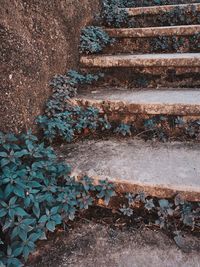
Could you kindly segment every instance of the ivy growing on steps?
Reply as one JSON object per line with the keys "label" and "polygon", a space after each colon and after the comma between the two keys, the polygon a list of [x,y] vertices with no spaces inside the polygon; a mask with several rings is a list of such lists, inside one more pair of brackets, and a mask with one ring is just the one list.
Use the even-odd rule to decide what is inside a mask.
{"label": "ivy growing on steps", "polygon": [[[53,95],[46,105],[45,114],[36,119],[41,129],[46,143],[41,142],[30,132],[18,136],[11,134],[0,133],[0,266],[16,267],[22,266],[34,249],[38,240],[46,239],[49,232],[54,232],[58,225],[65,225],[68,220],[73,220],[79,210],[86,209],[98,199],[102,199],[107,205],[111,197],[115,195],[113,184],[106,180],[96,183],[89,177],[84,176],[77,180],[71,176],[70,167],[64,162],[58,159],[52,147],[47,144],[57,140],[72,142],[77,135],[98,130],[113,130],[115,134],[125,136],[134,133],[138,134],[135,126],[122,123],[116,126],[109,123],[106,116],[94,107],[81,107],[74,104],[73,100],[81,86],[90,85],[101,78],[103,74],[83,74],[72,70],[64,75],[58,75],[53,78],[50,84],[53,91]],[[173,203],[168,200],[153,199],[140,194],[136,196],[129,196],[128,205],[121,208],[120,211],[129,216],[133,215],[133,205],[138,201],[144,206],[147,211],[158,215],[157,224],[161,227],[171,227],[172,216],[179,216],[182,223],[195,229],[199,224],[199,204],[185,203],[177,200]],[[127,12],[119,8],[138,4],[138,1],[118,0],[103,0],[102,18],[106,26],[120,27],[124,25],[130,25]],[[108,45],[114,42],[102,28],[90,26],[82,30],[80,49],[82,53],[95,53],[100,52]],[[163,141],[167,140],[167,135],[163,130],[163,124],[171,124],[171,119],[162,116],[145,119],[143,126],[145,132],[150,139],[158,138]],[[192,139],[200,139],[200,124],[199,120],[188,123],[183,122],[178,117],[173,120],[173,125],[184,128],[184,133]],[[184,20],[188,19],[179,9],[170,14],[170,18],[162,17],[162,24],[181,22],[184,15]],[[192,10],[193,18],[192,23],[200,20],[196,10]],[[151,0],[155,4],[163,4],[168,1]],[[199,36],[193,36],[193,42],[198,45]],[[145,80],[139,79],[139,84],[144,84]]]}
{"label": "ivy growing on steps", "polygon": [[98,53],[102,51],[105,47],[114,43],[114,39],[109,37],[109,35],[100,27],[92,26],[88,26],[82,30],[80,40],[80,52],[89,54],[92,53]]}
{"label": "ivy growing on steps", "polygon": [[151,51],[154,52],[163,52],[172,51],[181,52],[187,49],[187,51],[194,52],[199,52],[200,50],[200,35],[199,33],[188,37],[180,36],[163,36],[152,38],[150,42]]}
{"label": "ivy growing on steps", "polygon": [[59,75],[53,78],[51,85],[53,88],[53,95],[47,104],[45,112],[45,115],[37,117],[37,122],[42,130],[45,139],[51,142],[60,139],[69,142],[73,141],[74,137],[79,134],[84,133],[84,130],[89,131],[94,131],[98,129],[103,130],[109,129],[110,125],[105,116],[101,115],[98,109],[92,107],[88,107],[84,108],[73,104],[71,98],[76,95],[77,89],[80,86],[84,84],[90,84],[94,81],[96,81],[104,75],[100,73],[96,75],[88,74],[81,74],[75,71],[70,71],[65,75]]}
{"label": "ivy growing on steps", "polygon": [[49,231],[54,233],[56,226],[67,223],[68,220],[73,220],[77,210],[86,209],[97,199],[103,199],[107,205],[110,198],[115,194],[113,185],[107,181],[100,181],[95,185],[91,178],[84,176],[78,181],[73,177],[70,176],[70,167],[64,162],[58,160],[53,149],[38,141],[37,137],[29,133],[18,136],[0,133],[0,230],[0,266],[17,267],[22,266],[23,260],[27,260],[28,256],[34,249],[38,240],[46,239]]}
{"label": "ivy growing on steps", "polygon": [[191,8],[187,11],[184,10],[184,9],[177,7],[175,7],[172,11],[163,13],[164,14],[159,15],[156,20],[159,25],[168,26],[182,25],[186,25],[199,24],[200,22],[200,14],[196,8],[195,6],[191,6]]}
{"label": "ivy growing on steps", "polygon": [[138,121],[128,124],[122,123],[118,125],[113,122],[108,122],[107,115],[101,112],[97,108],[90,106],[78,106],[76,102],[73,102],[73,98],[77,93],[77,88],[85,84],[90,84],[104,76],[100,73],[95,75],[93,74],[81,74],[75,71],[70,71],[65,75],[56,75],[51,82],[51,86],[53,87],[53,93],[52,98],[48,101],[45,112],[45,115],[38,117],[37,121],[44,135],[45,139],[51,143],[56,140],[61,141],[72,142],[74,139],[82,134],[84,135],[89,133],[106,131],[108,133],[112,133],[119,135],[126,136],[128,135],[139,136],[145,139],[158,140],[163,142],[167,141],[171,136],[172,138],[174,129],[176,133],[174,137],[176,140],[176,135],[180,138],[185,139],[196,140],[200,140],[200,120],[196,120],[186,121],[178,116],[157,115],[144,119],[141,126],[137,127]]}
{"label": "ivy growing on steps", "polygon": [[[188,1],[186,0],[155,0],[124,0],[125,6],[128,7],[141,7],[161,5],[184,4],[188,4]],[[196,0],[191,0],[190,3],[200,3],[200,1]]]}
{"label": "ivy growing on steps", "polygon": [[184,39],[184,37],[177,37],[175,36],[169,37],[163,36],[165,37],[160,37],[154,38],[151,42],[151,51],[154,52],[164,52],[172,50],[179,51],[184,44],[185,44]]}
{"label": "ivy growing on steps", "polygon": [[116,27],[118,28],[128,24],[129,20],[127,11],[120,8],[124,8],[125,6],[126,1],[122,0],[103,0],[103,3],[101,16],[103,23],[105,26],[109,26]]}
{"label": "ivy growing on steps", "polygon": [[200,119],[187,121],[182,118],[178,116],[174,116],[156,115],[151,117],[147,119],[143,119],[142,125],[138,129],[137,124],[137,119],[134,123],[128,124],[122,123],[117,126],[112,126],[113,132],[119,135],[126,136],[131,136],[129,135],[140,137],[146,140],[157,140],[163,142],[168,141],[173,134],[169,132],[176,132],[174,137],[176,140],[176,134],[180,140],[180,138],[184,140],[200,140]]}
{"label": "ivy growing on steps", "polygon": [[144,194],[145,193],[133,194],[129,193],[125,195],[126,200],[124,205],[119,209],[122,214],[131,218],[136,218],[136,213],[138,209],[143,210],[143,212],[141,212],[145,218],[145,223],[151,225],[156,225],[162,229],[167,230],[173,236],[175,241],[178,246],[181,246],[182,240],[183,239],[182,232],[185,228],[193,232],[198,231],[200,224],[200,202],[193,203],[185,201],[178,195],[173,199],[165,199],[153,198]]}
{"label": "ivy growing on steps", "polygon": [[[143,15],[130,18],[128,13],[125,8],[128,7],[147,6],[158,5],[162,5],[169,4],[171,1],[160,0],[146,1],[122,0],[103,0],[102,6],[102,10],[101,15],[102,23],[104,26],[120,28],[118,27],[143,27],[145,22],[145,17],[149,22],[149,15]],[[151,27],[153,21],[153,24],[162,26],[185,25],[200,24],[200,14],[194,5],[191,5],[186,11],[184,8],[176,7],[171,11],[162,13],[158,15],[153,16],[152,18]],[[185,1],[179,2],[181,3]]]}

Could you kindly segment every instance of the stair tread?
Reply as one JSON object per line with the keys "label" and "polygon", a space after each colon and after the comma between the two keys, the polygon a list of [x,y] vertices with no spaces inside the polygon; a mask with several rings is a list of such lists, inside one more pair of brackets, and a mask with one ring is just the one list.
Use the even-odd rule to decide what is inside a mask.
{"label": "stair tread", "polygon": [[122,38],[126,38],[131,37],[129,38],[140,37],[144,37],[163,36],[184,36],[196,34],[200,33],[200,25],[182,25],[180,26],[171,26],[157,27],[137,28],[110,28],[105,29],[108,34],[112,37]]}
{"label": "stair tread", "polygon": [[167,53],[165,54],[131,54],[109,55],[94,55],[82,56],[80,60],[80,61],[83,66],[92,67],[123,67],[144,66],[175,66],[173,67],[179,66],[183,66],[187,67],[190,66],[194,67],[196,66],[200,66],[200,53]]}
{"label": "stair tread", "polygon": [[173,8],[183,8],[185,9],[190,8],[194,6],[198,12],[200,9],[200,3],[190,3],[188,4],[184,4],[168,5],[156,6],[142,7],[124,8],[123,9],[127,11],[129,15],[130,16],[134,16],[148,14],[159,14],[161,12],[169,12],[173,10],[175,9]]}
{"label": "stair tread", "polygon": [[83,104],[87,103],[96,107],[101,108],[102,105],[108,104],[110,107],[110,109],[123,109],[124,105],[132,113],[141,113],[150,114],[157,115],[155,114],[182,115],[193,115],[200,116],[200,89],[178,89],[171,90],[167,89],[157,90],[159,89],[151,90],[147,89],[143,90],[137,90],[139,89],[131,90],[118,89],[114,88],[101,88],[96,90],[93,88],[90,90],[85,92],[81,92],[75,100]]}
{"label": "stair tread", "polygon": [[195,201],[200,201],[200,144],[184,143],[165,143],[143,142],[145,141],[130,138],[126,139],[119,139],[111,138],[108,140],[87,140],[73,144],[68,145],[63,147],[62,150],[67,162],[72,165],[73,175],[78,176],[84,174],[97,179],[103,179],[107,178],[116,183],[119,192],[143,191],[152,196],[163,197],[172,197],[176,193],[180,193],[184,199]]}

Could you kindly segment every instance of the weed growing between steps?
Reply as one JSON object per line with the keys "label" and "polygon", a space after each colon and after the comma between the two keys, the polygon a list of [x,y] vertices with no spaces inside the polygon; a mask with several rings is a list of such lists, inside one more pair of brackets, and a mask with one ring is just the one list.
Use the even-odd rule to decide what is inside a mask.
{"label": "weed growing between steps", "polygon": [[[103,0],[101,16],[102,21],[103,25],[110,27],[110,26],[118,28],[124,26],[128,25],[129,23],[128,13],[124,10],[119,8],[124,8],[125,6],[126,1],[124,0]],[[130,24],[129,26],[131,26]]]}
{"label": "weed growing between steps", "polygon": [[[115,28],[124,27],[146,27],[156,25],[163,26],[186,25],[200,24],[200,13],[193,4],[186,10],[180,7],[175,7],[172,11],[166,12],[160,13],[162,14],[152,16],[143,14],[143,15],[136,16],[130,18],[128,12],[122,8],[129,7],[133,7],[138,5],[138,1],[120,0],[103,0],[101,16],[102,25],[109,27],[117,27]],[[159,5],[166,4],[167,1],[162,1],[156,0],[151,2],[151,1],[143,2],[144,6]],[[151,24],[146,26],[145,22],[146,21]],[[139,6],[142,6],[141,2]]]}
{"label": "weed growing between steps", "polygon": [[144,138],[147,139],[157,139],[161,141],[166,141],[170,138],[169,134],[170,128],[173,132],[173,130],[177,130],[177,135],[179,138],[186,139],[200,140],[200,121],[199,119],[195,120],[187,121],[178,116],[165,116],[159,115],[153,117],[149,119],[144,120]]}
{"label": "weed growing between steps", "polygon": [[[182,246],[183,236],[183,230],[189,230],[195,233],[199,233],[200,229],[200,202],[193,203],[182,200],[180,196],[177,195],[174,199],[161,199],[149,197],[143,193],[135,194],[129,194],[131,193],[125,195],[126,201],[119,210],[123,215],[130,217],[134,221],[141,220],[145,220],[145,225],[155,225],[166,231],[172,235],[177,245],[180,247]],[[137,216],[139,209],[141,216]]]}
{"label": "weed growing between steps", "polygon": [[129,17],[129,24],[132,27],[140,28],[147,27],[175,26],[182,25],[193,25],[200,24],[200,13],[194,5],[189,5],[191,6],[186,9],[180,7],[176,7],[172,10],[167,12],[161,12],[158,14],[143,14],[135,16]]}
{"label": "weed growing between steps", "polygon": [[[162,5],[183,4],[188,4],[188,1],[186,0],[155,0],[124,0],[125,6],[128,7],[141,7],[154,6],[158,5],[158,6]],[[196,0],[191,0],[190,3],[200,3],[200,1]]]}
{"label": "weed growing between steps", "polygon": [[178,116],[173,116],[155,115],[157,116],[152,116],[147,119],[142,119],[142,125],[137,127],[138,123],[137,121],[130,124],[122,123],[117,126],[112,126],[113,132],[119,135],[126,136],[134,136],[142,138],[146,140],[157,140],[163,142],[169,141],[170,138],[174,139],[183,140],[195,140],[200,141],[200,119],[194,120],[186,121],[182,118]]}
{"label": "weed growing between steps", "polygon": [[89,54],[94,53],[98,53],[102,51],[106,46],[109,46],[113,44],[115,40],[113,39],[115,38],[110,38],[108,34],[100,27],[92,26],[88,26],[82,30],[80,40],[80,52],[83,53]]}
{"label": "weed growing between steps", "polygon": [[178,7],[174,8],[175,9],[171,11],[160,15],[158,19],[158,21],[159,25],[168,26],[168,25],[172,26],[177,25],[185,25],[200,24],[200,13],[197,11],[195,6],[191,6],[191,8],[187,11]]}
{"label": "weed growing between steps", "polygon": [[104,76],[101,74],[81,74],[75,71],[70,71],[65,75],[56,75],[50,83],[53,88],[53,94],[46,106],[45,115],[38,117],[37,121],[39,126],[42,130],[43,135],[46,140],[51,143],[55,141],[60,141],[71,142],[76,138],[78,138],[81,134],[85,136],[94,133],[102,133],[103,131],[107,134],[115,134],[125,136],[135,136],[140,137],[146,140],[158,140],[164,142],[168,140],[172,137],[176,139],[187,140],[200,140],[200,119],[187,121],[179,116],[168,116],[162,115],[150,116],[144,119],[138,118],[130,124],[124,123],[119,123],[109,121],[106,111],[102,112],[98,108],[91,106],[82,106],[73,101],[73,97],[76,96],[78,88],[84,85],[89,85]]}
{"label": "weed growing between steps", "polygon": [[102,199],[107,205],[111,197],[115,195],[113,185],[105,180],[98,183],[94,184],[93,180],[87,177],[83,177],[78,181],[73,177],[70,176],[70,168],[65,162],[59,161],[52,147],[48,147],[43,143],[39,142],[37,137],[29,133],[18,136],[0,133],[0,163],[1,167],[0,172],[0,266],[16,267],[23,266],[22,262],[27,259],[30,253],[34,251],[37,241],[46,239],[47,233],[55,231],[56,226],[63,224],[66,225],[68,220],[73,220],[76,213],[80,210],[86,209],[98,199]]}
{"label": "weed growing between steps", "polygon": [[94,81],[97,81],[102,75],[101,73],[96,75],[88,74],[81,74],[75,71],[70,71],[65,75],[58,75],[52,80],[51,85],[53,88],[53,96],[48,102],[46,106],[45,115],[38,117],[37,122],[42,130],[45,139],[51,142],[58,140],[63,140],[68,142],[72,142],[75,136],[79,135],[85,131],[90,132],[96,131],[98,129],[102,130],[102,131],[110,128],[110,125],[105,116],[101,115],[98,109],[91,107],[82,107],[72,104],[71,98],[75,96],[78,88],[82,85],[86,84],[90,84]]}
{"label": "weed growing between steps", "polygon": [[152,38],[150,42],[151,52],[169,52],[173,51],[177,52],[181,52],[185,49],[186,49],[191,52],[199,52],[200,50],[200,34],[197,34],[189,37],[177,36],[168,37],[170,36],[164,36],[160,37]]}
{"label": "weed growing between steps", "polygon": [[[46,144],[58,140],[72,142],[77,136],[91,132],[109,130],[117,134],[130,135],[137,130],[135,126],[123,124],[111,126],[106,116],[94,107],[81,107],[74,104],[73,98],[84,84],[91,84],[101,78],[103,74],[81,74],[75,71],[70,71],[65,75],[57,75],[52,81],[53,95],[46,105],[45,114],[36,119],[47,143],[39,142],[36,136],[29,133],[18,136],[0,133],[0,261],[0,266],[16,267],[21,266],[24,261],[34,249],[38,240],[46,239],[49,232],[54,232],[57,225],[65,226],[69,220],[73,220],[77,212],[88,208],[100,198],[106,205],[115,194],[113,184],[104,179],[97,184],[89,177],[80,177],[80,181],[71,176],[70,168],[66,163],[58,160],[52,148]],[[142,198],[142,194],[132,197],[132,202],[128,201],[128,205],[122,207],[120,211],[129,216],[134,216],[134,205],[138,200],[149,213],[158,216],[157,224],[168,229],[172,228],[170,219],[182,217],[179,222],[191,227],[193,231],[199,227],[199,204],[184,203],[174,204],[167,200],[161,200],[149,198]],[[110,39],[101,28],[89,27],[83,30],[81,49],[85,53],[99,52],[107,45],[112,43]],[[103,18],[106,25],[118,27],[128,24],[128,14],[123,10],[118,7],[124,7],[127,1],[119,0],[104,0]],[[167,140],[161,129],[168,119],[154,117],[149,119],[144,122],[145,133],[152,138]],[[194,121],[185,127],[187,134],[193,138],[200,138],[200,121]],[[176,228],[176,239],[180,238],[179,227]],[[180,127],[181,123],[175,123]],[[172,22],[176,21],[172,17]]]}
{"label": "weed growing between steps", "polygon": [[109,115],[106,111],[102,112],[98,108],[91,106],[82,106],[73,101],[73,97],[76,96],[77,88],[85,84],[90,84],[104,75],[100,74],[95,75],[87,74],[80,74],[75,71],[70,71],[65,75],[58,75],[52,80],[51,85],[54,91],[52,98],[48,101],[45,112],[45,115],[39,117],[37,121],[43,133],[45,139],[51,143],[55,141],[62,141],[71,142],[82,134],[84,136],[95,133],[96,134],[102,133],[103,130],[107,134],[113,134],[127,136],[135,136],[140,137],[146,140],[158,140],[164,142],[170,139],[187,140],[200,140],[200,120],[187,120],[187,121],[179,116],[173,116],[159,115],[142,118],[138,117],[131,124],[113,122],[108,120]]}

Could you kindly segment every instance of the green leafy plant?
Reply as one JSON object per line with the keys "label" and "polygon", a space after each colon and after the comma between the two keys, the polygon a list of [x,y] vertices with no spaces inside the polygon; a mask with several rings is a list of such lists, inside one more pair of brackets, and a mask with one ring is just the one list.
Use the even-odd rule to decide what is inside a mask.
{"label": "green leafy plant", "polygon": [[51,142],[59,138],[65,141],[70,142],[74,139],[75,135],[78,135],[83,132],[83,130],[95,131],[98,129],[102,131],[110,128],[110,125],[106,118],[100,114],[98,109],[91,107],[83,108],[76,106],[67,106],[65,112],[55,114],[53,117],[43,116],[38,117],[37,121],[39,125],[43,131],[44,137]]}
{"label": "green leafy plant", "polygon": [[181,117],[171,116],[166,116],[158,115],[151,118],[144,120],[144,138],[151,139],[159,139],[160,141],[164,141],[168,140],[169,136],[168,134],[170,130],[174,129],[178,129],[183,137],[186,138],[197,140],[199,140],[200,136],[200,121],[198,120],[184,121]]}
{"label": "green leafy plant", "polygon": [[168,137],[164,129],[163,125],[168,121],[168,117],[162,116],[155,116],[149,119],[144,120],[144,127],[145,133],[149,133],[147,135],[149,139],[159,139],[161,141],[165,142],[168,138]]}
{"label": "green leafy plant", "polygon": [[94,131],[98,129],[102,130],[106,130],[110,128],[110,125],[105,116],[101,114],[98,109],[91,107],[80,107],[71,103],[70,99],[75,96],[77,91],[78,87],[86,84],[90,84],[98,79],[104,75],[100,73],[95,75],[93,74],[81,74],[76,71],[72,70],[65,75],[61,75],[55,76],[50,84],[53,88],[53,95],[46,105],[45,115],[38,117],[36,121],[42,130],[44,135],[45,139],[51,142],[57,139],[61,139],[68,142],[71,142],[75,136],[81,133],[85,130]]}
{"label": "green leafy plant", "polygon": [[196,34],[192,36],[189,38],[190,46],[191,51],[198,51],[199,53],[200,47],[200,33]]}
{"label": "green leafy plant", "polygon": [[176,52],[181,51],[187,48],[187,50],[195,52],[199,52],[200,50],[200,34],[195,34],[195,35],[188,37],[182,37],[174,36],[168,37],[170,36],[157,37],[153,38],[150,42],[151,47],[151,51],[155,52],[159,52],[176,51]]}
{"label": "green leafy plant", "polygon": [[175,7],[172,11],[164,13],[157,18],[157,22],[161,25],[166,26],[171,25],[169,26],[180,25],[184,25],[199,24],[200,20],[200,14],[196,9],[196,7],[191,5],[191,8],[186,11],[183,9],[179,7]]}
{"label": "green leafy plant", "polygon": [[129,194],[131,193],[125,195],[126,201],[119,210],[124,215],[133,218],[137,216],[139,210],[141,210],[139,214],[143,214],[146,224],[147,222],[151,225],[154,224],[161,228],[169,231],[174,235],[174,239],[177,244],[181,236],[181,231],[184,227],[189,228],[193,231],[199,227],[200,219],[200,202],[189,202],[185,201],[178,195],[173,199],[161,199],[154,197],[154,198],[147,196],[143,193],[135,194]]}
{"label": "green leafy plant", "polygon": [[80,52],[89,54],[92,53],[98,53],[102,51],[105,47],[114,43],[114,39],[109,37],[109,36],[101,27],[93,26],[88,26],[82,30],[80,40]]}
{"label": "green leafy plant", "polygon": [[127,124],[121,123],[115,130],[114,128],[114,133],[120,134],[124,136],[125,136],[129,135],[130,137],[131,133],[131,126]]}
{"label": "green leafy plant", "polygon": [[34,249],[38,240],[45,239],[48,232],[54,232],[57,226],[70,219],[74,219],[76,212],[81,209],[87,209],[96,199],[101,198],[107,205],[114,192],[114,186],[106,181],[101,181],[93,186],[93,179],[84,177],[78,181],[74,178],[70,176],[70,168],[66,163],[59,161],[53,149],[38,141],[36,137],[29,132],[18,136],[0,133],[0,230],[0,234],[1,238],[0,243],[0,260],[1,266],[15,267],[22,266],[23,260],[27,260],[28,256]]}
{"label": "green leafy plant", "polygon": [[196,120],[192,121],[185,125],[185,134],[191,138],[198,140],[200,140],[200,120]]}
{"label": "green leafy plant", "polygon": [[[130,7],[140,7],[149,6],[164,5],[181,4],[187,4],[188,2],[189,1],[183,0],[172,0],[174,1],[170,0],[124,0],[124,2],[125,6]],[[191,2],[190,0],[190,4],[193,3],[197,3],[200,1],[193,0]]]}
{"label": "green leafy plant", "polygon": [[99,199],[103,199],[107,206],[109,204],[110,198],[116,195],[116,194],[113,189],[113,184],[111,183],[107,180],[102,180],[98,182],[100,183],[99,184],[96,188],[98,192],[97,196]]}
{"label": "green leafy plant", "polygon": [[110,26],[119,28],[120,27],[124,25],[127,25],[129,21],[128,16],[127,10],[121,9],[125,7],[125,3],[124,0],[103,0],[102,14],[101,14],[103,22],[106,26]]}

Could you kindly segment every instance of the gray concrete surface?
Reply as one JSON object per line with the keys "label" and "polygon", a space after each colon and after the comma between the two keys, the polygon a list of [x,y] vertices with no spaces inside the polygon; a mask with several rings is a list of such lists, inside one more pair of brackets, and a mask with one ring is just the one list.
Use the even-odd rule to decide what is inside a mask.
{"label": "gray concrete surface", "polygon": [[114,181],[119,188],[118,191],[143,191],[150,195],[161,197],[170,197],[177,193],[181,194],[183,198],[194,201],[200,201],[200,144],[174,143],[162,143],[144,142],[143,140],[125,139],[111,139],[109,140],[97,140],[80,142],[62,147],[61,153],[72,166],[74,175],[86,174],[97,179],[107,179]]}
{"label": "gray concrete surface", "polygon": [[144,114],[155,115],[162,114],[180,116],[196,116],[197,120],[200,116],[200,89],[170,90],[123,90],[115,89],[104,87],[106,88],[98,88],[95,92],[95,88],[91,88],[91,90],[84,92],[83,91],[73,100],[75,104],[86,106],[93,106],[107,113],[119,111],[118,116],[120,118],[120,112],[128,115],[133,114]]}
{"label": "gray concrete surface", "polygon": [[171,90],[167,89],[157,90],[133,90],[135,91],[113,88],[115,89],[109,88],[102,88],[96,92],[92,87],[90,91],[85,93],[81,91],[77,98],[85,97],[84,98],[99,100],[123,101],[129,103],[133,103],[138,104],[136,103],[157,104],[180,104],[189,105],[193,104],[195,105],[199,105],[199,115],[200,113],[200,89],[177,89]]}

